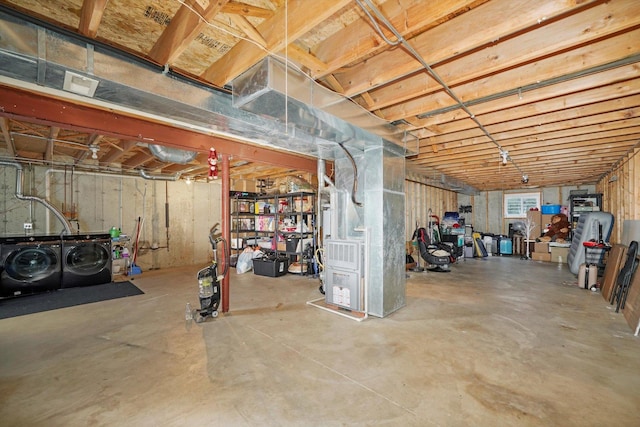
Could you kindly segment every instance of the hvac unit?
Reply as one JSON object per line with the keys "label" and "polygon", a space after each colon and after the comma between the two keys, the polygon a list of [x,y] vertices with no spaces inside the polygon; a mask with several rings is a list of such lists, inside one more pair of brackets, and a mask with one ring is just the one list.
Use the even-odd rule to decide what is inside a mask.
{"label": "hvac unit", "polygon": [[331,304],[354,311],[364,311],[363,292],[363,269],[364,259],[362,242],[351,240],[341,240],[327,239],[325,243],[324,278],[325,300],[327,304]]}

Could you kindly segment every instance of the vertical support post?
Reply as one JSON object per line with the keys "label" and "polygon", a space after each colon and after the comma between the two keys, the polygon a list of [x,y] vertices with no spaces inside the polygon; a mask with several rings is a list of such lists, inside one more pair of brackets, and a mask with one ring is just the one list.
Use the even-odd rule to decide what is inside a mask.
{"label": "vertical support post", "polygon": [[[231,240],[230,213],[230,173],[229,156],[223,153],[219,162],[222,181],[221,184],[221,204],[221,219],[222,237],[228,242],[227,246],[230,247]],[[222,312],[225,313],[229,311],[229,303],[230,279],[228,273],[222,280],[221,288],[222,292]],[[225,262],[230,262],[230,260],[226,258]]]}

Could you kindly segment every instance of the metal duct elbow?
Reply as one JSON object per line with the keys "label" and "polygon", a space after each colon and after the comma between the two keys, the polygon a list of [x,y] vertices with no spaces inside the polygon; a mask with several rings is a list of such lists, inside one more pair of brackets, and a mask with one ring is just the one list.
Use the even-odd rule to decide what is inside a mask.
{"label": "metal duct elbow", "polygon": [[318,159],[317,164],[318,189],[320,194],[328,190],[330,191],[335,190],[335,186],[330,177],[326,175],[326,163],[324,159]]}
{"label": "metal duct elbow", "polygon": [[150,151],[158,160],[169,163],[186,164],[194,160],[199,152],[177,149],[168,147],[156,144],[147,144]]}
{"label": "metal duct elbow", "polygon": [[40,203],[52,212],[62,223],[64,227],[64,233],[70,235],[72,232],[71,224],[65,216],[59,210],[44,199],[34,196],[27,196],[23,195],[22,191],[24,178],[23,167],[18,163],[0,161],[0,165],[12,167],[16,168],[16,182],[15,195],[17,199],[25,201],[35,201]]}
{"label": "metal duct elbow", "polygon": [[158,175],[151,175],[149,174],[145,171],[141,169],[139,171],[140,176],[145,179],[149,180],[170,181],[176,181],[180,178],[181,174],[180,172],[177,173],[173,175],[160,174]]}

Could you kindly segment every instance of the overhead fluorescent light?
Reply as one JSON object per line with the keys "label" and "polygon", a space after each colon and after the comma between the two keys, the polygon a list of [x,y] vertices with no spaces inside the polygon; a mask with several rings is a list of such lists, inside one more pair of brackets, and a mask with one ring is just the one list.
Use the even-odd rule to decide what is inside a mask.
{"label": "overhead fluorescent light", "polygon": [[65,76],[63,85],[63,89],[70,92],[89,97],[93,97],[97,88],[99,81],[67,70],[65,72]]}

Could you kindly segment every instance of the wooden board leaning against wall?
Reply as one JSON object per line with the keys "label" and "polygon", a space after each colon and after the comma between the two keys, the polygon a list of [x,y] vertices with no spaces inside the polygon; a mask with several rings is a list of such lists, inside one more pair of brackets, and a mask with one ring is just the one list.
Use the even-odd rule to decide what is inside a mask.
{"label": "wooden board leaning against wall", "polygon": [[411,240],[412,235],[416,227],[416,222],[421,227],[426,227],[428,220],[429,210],[441,219],[445,212],[458,212],[458,202],[457,193],[427,185],[416,180],[405,179],[405,192],[406,196],[405,205],[405,232],[407,241]]}
{"label": "wooden board leaning against wall", "polygon": [[614,165],[611,171],[601,178],[597,185],[597,191],[603,193],[603,198],[604,210],[610,212],[614,215],[615,221],[610,241],[613,243],[621,242],[623,229],[624,220],[640,220],[640,148],[636,144],[636,148],[628,153],[623,160]]}

